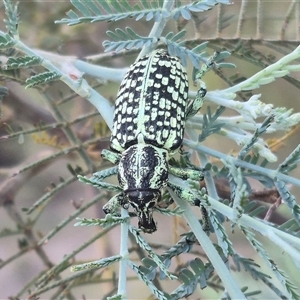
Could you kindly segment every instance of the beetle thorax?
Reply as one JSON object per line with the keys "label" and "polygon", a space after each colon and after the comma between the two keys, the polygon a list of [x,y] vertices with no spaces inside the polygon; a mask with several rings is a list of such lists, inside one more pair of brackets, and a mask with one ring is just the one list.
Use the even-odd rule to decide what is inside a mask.
{"label": "beetle thorax", "polygon": [[118,177],[120,185],[124,191],[141,190],[158,190],[165,186],[166,186],[168,178],[168,152],[164,149],[158,148],[152,145],[141,143],[143,144],[137,144],[130,147],[122,153],[122,157],[119,163],[119,167]]}
{"label": "beetle thorax", "polygon": [[139,227],[143,229],[146,232],[150,233],[156,230],[156,226],[152,216],[154,208],[161,198],[161,189],[167,185],[168,175],[168,152],[164,149],[158,148],[152,145],[140,143],[130,147],[122,153],[122,157],[119,163],[118,181],[124,192],[125,202],[129,203],[134,209],[137,214],[139,221]]}

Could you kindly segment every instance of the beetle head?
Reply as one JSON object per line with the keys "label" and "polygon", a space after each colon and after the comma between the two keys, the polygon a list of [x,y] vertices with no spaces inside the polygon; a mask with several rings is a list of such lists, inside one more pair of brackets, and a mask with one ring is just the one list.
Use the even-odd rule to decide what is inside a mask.
{"label": "beetle head", "polygon": [[122,153],[118,168],[119,169],[118,176],[119,183],[124,192],[125,202],[130,204],[134,209],[139,219],[139,227],[149,234],[157,229],[153,218],[153,209],[161,198],[161,194],[160,189],[166,186],[168,177],[167,151],[148,144],[134,144]]}

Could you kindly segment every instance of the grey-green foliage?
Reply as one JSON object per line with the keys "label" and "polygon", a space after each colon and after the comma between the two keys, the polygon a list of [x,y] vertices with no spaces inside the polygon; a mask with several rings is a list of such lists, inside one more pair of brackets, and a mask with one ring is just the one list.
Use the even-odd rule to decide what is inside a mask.
{"label": "grey-green foliage", "polygon": [[[199,258],[195,258],[195,259],[190,261],[189,264],[190,269],[186,268],[183,268],[180,273],[179,278],[182,283],[171,295],[172,299],[181,299],[193,294],[193,293],[198,285],[199,281],[202,287],[204,286],[203,281],[206,285],[206,279],[207,275],[206,272],[208,269],[203,262]],[[209,270],[212,271],[212,269]]]}
{"label": "grey-green foliage", "polygon": [[14,46],[16,42],[14,41],[8,33],[2,33],[1,31],[0,38],[0,48],[1,50],[4,49],[10,48]]}
{"label": "grey-green foliage", "polygon": [[254,235],[251,231],[250,233],[246,228],[241,228],[249,242],[254,248],[260,256],[269,267],[283,286],[285,286],[286,290],[293,300],[298,298],[298,294],[296,285],[291,281],[289,279],[285,273],[281,270],[279,268],[277,264],[272,260],[264,249],[261,243],[255,239]]}
{"label": "grey-green foliage", "polygon": [[128,27],[123,30],[119,28],[116,29],[115,32],[109,31],[107,31],[107,35],[116,42],[106,41],[104,41],[103,44],[104,47],[106,52],[111,51],[116,51],[118,52],[124,49],[128,50],[135,49],[140,49],[143,47],[148,47],[152,44],[157,43],[157,38],[145,37],[143,37],[134,32],[130,27]]}
{"label": "grey-green foliage", "polygon": [[171,13],[163,7],[164,1],[158,0],[149,1],[145,0],[135,1],[133,4],[126,0],[118,1],[106,1],[98,0],[94,1],[82,0],[70,0],[76,10],[77,11],[71,10],[66,13],[68,17],[56,22],[71,25],[90,22],[92,23],[102,21],[117,21],[128,18],[133,18],[138,21],[144,18],[148,21],[154,19],[155,22],[159,22],[163,18],[168,18],[172,16],[173,20],[178,20],[180,16],[187,20],[191,19],[191,12],[202,12],[210,9],[218,3],[229,4],[229,1],[225,0],[194,1],[193,3],[186,5],[181,5],[180,1],[177,2],[177,6]]}
{"label": "grey-green foliage", "polygon": [[[155,212],[169,216],[184,217],[190,228],[175,244],[161,247],[160,256],[135,227],[128,224],[134,214],[121,210],[120,215],[108,215],[101,219],[78,218],[75,226],[99,226],[105,229],[65,257],[58,265],[54,266],[27,288],[35,290],[30,295],[31,299],[59,286],[64,287],[67,281],[76,286],[75,277],[68,277],[65,281],[58,279],[59,273],[69,267],[69,263],[78,253],[98,239],[114,226],[121,226],[120,254],[73,266],[72,271],[85,271],[90,277],[83,281],[86,285],[95,278],[93,272],[119,262],[118,292],[106,299],[122,299],[126,293],[127,267],[131,268],[142,282],[146,284],[152,294],[159,299],[181,299],[193,295],[197,287],[203,289],[212,286],[219,291],[224,291],[223,298],[232,299],[255,296],[261,291],[248,291],[248,287],[241,288],[227,271],[231,260],[236,272],[247,271],[253,279],[264,283],[277,297],[299,299],[299,293],[296,289],[293,278],[281,270],[254,233],[260,233],[289,255],[299,270],[299,239],[300,209],[295,197],[289,190],[289,182],[300,186],[300,180],[288,175],[299,164],[299,145],[275,170],[269,169],[269,162],[274,162],[274,155],[263,140],[263,134],[280,130],[287,130],[299,122],[299,116],[284,108],[276,109],[260,101],[259,95],[252,95],[248,101],[243,102],[236,99],[237,94],[247,90],[252,90],[300,69],[294,62],[300,57],[300,49],[297,49],[250,78],[223,90],[208,92],[206,99],[219,107],[214,110],[211,105],[204,111],[187,122],[187,133],[190,138],[184,141],[189,154],[182,154],[178,161],[169,161],[176,166],[200,169],[189,160],[193,149],[203,162],[208,194],[205,188],[200,189],[197,181],[178,182],[189,196],[190,202],[205,208],[210,222],[210,235],[215,235],[218,241],[214,245],[204,231],[194,213],[182,207],[179,200],[174,197],[178,205],[174,210],[168,207],[173,200],[169,190],[163,196],[164,208],[158,207]],[[192,20],[194,15],[213,8],[218,3],[229,4],[229,1],[202,0],[186,4],[179,1],[153,1],[141,0],[133,4],[127,0],[115,1],[102,1],[72,0],[73,9],[66,13],[68,17],[55,23],[73,25],[103,21],[117,21],[131,18],[137,21],[157,22],[163,28],[167,20],[176,21],[182,18],[186,21]],[[158,46],[166,47],[171,55],[178,56],[185,66],[190,61],[194,67],[193,79],[205,87],[202,76],[210,70],[219,71],[222,67],[232,68],[233,64],[223,60],[229,57],[229,51],[216,51],[210,56],[207,50],[209,44],[205,42],[187,47],[186,31],[160,33],[156,32],[143,36],[128,26],[108,31],[109,40],[103,42],[106,51],[143,50],[150,51]],[[48,70],[32,76],[26,80],[27,88],[61,79],[76,93],[92,102],[102,115],[112,119],[111,111],[107,110],[106,101],[82,77],[60,70],[55,64],[60,62],[46,60],[38,53],[24,45],[18,36],[19,17],[16,4],[5,0],[7,32],[0,32],[0,49],[4,51],[10,48],[17,50],[2,66],[2,70],[15,69],[30,69],[38,65]],[[270,190],[276,187],[280,197],[290,210],[293,219],[280,226],[258,219],[265,209],[256,202],[247,199],[252,192],[249,178],[255,179]],[[248,244],[263,260],[271,276],[266,273],[252,258],[242,256],[235,247],[226,226],[229,219],[232,231],[244,234]],[[79,181],[110,192],[121,192],[121,187],[104,181],[107,177],[117,174],[117,166],[95,172],[91,178],[79,175]],[[238,153],[231,156],[202,146],[201,142],[217,135],[236,141],[240,148]],[[62,180],[25,211],[30,214],[44,208],[53,195],[76,180],[76,168],[70,167],[72,178]],[[212,178],[212,174],[220,178],[228,178],[230,189],[230,201],[220,200]],[[144,257],[134,263],[128,252],[128,233]],[[177,287],[172,291],[167,292],[155,284],[163,280],[177,280]],[[189,255],[184,264],[174,271],[169,267],[176,262],[175,258],[183,259]],[[226,108],[237,112],[238,119],[224,116]],[[208,162],[208,157],[218,159],[223,165]],[[0,88],[0,100],[7,94],[7,89]],[[87,162],[84,174],[91,173],[92,169]],[[274,284],[271,277],[276,277],[282,286]],[[20,174],[35,166],[31,165],[21,170]],[[46,235],[49,239],[55,235],[55,230]],[[63,155],[63,150],[49,159]],[[65,151],[77,150],[77,145]],[[36,162],[38,164],[46,163],[47,159]],[[47,239],[43,239],[37,244],[42,245]],[[198,245],[208,250],[201,252]],[[260,124],[256,118],[264,118]],[[86,162],[86,157],[81,155],[82,160]],[[59,296],[64,297],[64,289]],[[76,218],[75,213],[70,220]],[[165,229],[158,226],[158,230]]]}
{"label": "grey-green foliage", "polygon": [[[154,18],[155,22],[159,22],[162,18],[167,19],[173,18],[176,21],[180,16],[187,20],[191,19],[191,12],[201,12],[210,9],[218,3],[230,4],[228,0],[218,1],[211,0],[209,1],[196,1],[187,5],[181,5],[179,1],[170,14],[164,7],[164,1],[144,1],[136,2],[132,7],[126,0],[106,2],[102,1],[89,1],[81,0],[79,1],[71,1],[74,6],[83,16],[82,18],[72,10],[68,12],[69,19],[63,19],[58,23],[66,23],[69,25],[79,24],[85,22],[92,22],[108,20],[111,21],[116,21],[127,18],[135,18],[137,21],[144,17],[149,21]],[[117,51],[136,49],[140,49],[144,47],[150,47],[156,44],[160,41],[164,42],[167,46],[168,50],[171,55],[175,55],[181,58],[183,65],[186,66],[186,56],[191,60],[195,68],[200,68],[200,62],[206,62],[207,53],[203,52],[207,43],[203,43],[190,50],[183,46],[180,40],[184,38],[186,32],[183,30],[175,34],[170,32],[165,36],[156,37],[142,36],[138,34],[130,27],[126,27],[125,30],[118,28],[114,31],[108,31],[107,34],[113,41],[104,40],[103,45],[106,51]],[[217,56],[222,60],[229,55],[228,51],[224,51]],[[216,59],[214,67],[232,67],[232,64],[220,65]],[[106,14],[102,15],[103,10]]]}
{"label": "grey-green foliage", "polygon": [[26,56],[22,57],[10,57],[7,62],[5,66],[1,67],[6,70],[22,68],[23,67],[27,67],[36,65],[40,65],[42,61],[41,58],[34,56]]}
{"label": "grey-green foliage", "polygon": [[4,21],[5,24],[9,35],[14,36],[16,36],[18,33],[19,17],[17,5],[16,5],[10,1],[4,1],[6,0],[3,1],[5,8],[5,12],[7,17]]}
{"label": "grey-green foliage", "polygon": [[106,51],[114,51],[119,52],[123,50],[140,49],[144,47],[149,47],[156,44],[160,41],[166,44],[169,53],[174,56],[178,56],[181,60],[183,65],[187,66],[187,58],[191,61],[193,65],[196,69],[200,69],[202,63],[206,63],[207,69],[214,68],[220,68],[224,67],[231,68],[235,66],[230,63],[224,63],[223,60],[231,54],[227,51],[221,51],[212,56],[211,61],[209,61],[208,54],[204,51],[207,45],[207,41],[196,46],[192,49],[189,49],[184,46],[184,42],[179,42],[186,36],[186,31],[182,30],[176,34],[169,32],[166,36],[158,38],[156,37],[144,37],[137,34],[129,27],[127,27],[123,30],[118,28],[113,32],[108,30],[107,34],[113,41],[106,40],[102,43]]}
{"label": "grey-green foliage", "polygon": [[294,169],[296,167],[300,160],[300,143],[294,150],[279,166],[278,171],[282,172],[283,173],[288,173]]}
{"label": "grey-green foliage", "polygon": [[294,217],[296,222],[300,225],[300,207],[298,203],[297,204],[296,199],[294,195],[292,195],[285,182],[278,180],[277,179],[274,183],[282,199],[287,206],[290,210]]}
{"label": "grey-green foliage", "polygon": [[129,261],[128,264],[129,267],[137,274],[138,278],[144,282],[147,286],[153,295],[154,295],[160,300],[167,300],[171,299],[169,295],[165,292],[158,289],[146,275],[140,267],[131,261]]}
{"label": "grey-green foliage", "polygon": [[85,269],[98,269],[110,266],[112,264],[121,260],[123,256],[119,255],[115,255],[117,256],[114,256],[91,262],[86,263],[72,267],[72,271],[81,271]]}
{"label": "grey-green foliage", "polygon": [[26,88],[31,88],[37,85],[47,83],[51,81],[55,81],[59,79],[61,76],[61,75],[55,72],[44,72],[37,75],[35,75],[31,77],[26,80]]}
{"label": "grey-green foliage", "polygon": [[201,142],[206,138],[212,134],[217,133],[225,124],[217,121],[218,117],[225,111],[225,107],[222,106],[217,108],[213,115],[211,113],[211,109],[209,106],[207,109],[207,114],[203,114],[203,118],[202,131],[199,135],[198,138],[198,142]]}
{"label": "grey-green foliage", "polygon": [[151,258],[164,274],[170,279],[177,279],[177,277],[176,276],[171,274],[171,273],[164,264],[159,256],[152,250],[150,246],[142,236],[140,235],[139,230],[138,230],[135,228],[130,226],[130,231],[133,235],[138,245],[147,252],[149,258]]}
{"label": "grey-green foliage", "polygon": [[100,226],[104,228],[110,227],[114,225],[120,224],[128,221],[128,218],[124,218],[108,214],[102,219],[93,219],[81,218],[77,218],[78,222],[73,225],[76,226]]}
{"label": "grey-green foliage", "polygon": [[245,144],[238,154],[238,158],[242,160],[243,160],[247,153],[251,150],[253,146],[258,140],[259,136],[266,132],[268,128],[274,120],[274,115],[269,115],[271,116],[267,117],[261,125],[260,128],[257,128],[253,135],[253,136],[246,145]]}
{"label": "grey-green foliage", "polygon": [[112,175],[116,175],[117,173],[117,168],[115,167],[109,169],[94,173],[92,177],[88,178],[84,176],[78,175],[78,179],[82,182],[88,184],[89,184],[99,189],[106,189],[110,191],[116,192],[120,192],[122,190],[119,186],[103,182],[103,178],[104,179]]}

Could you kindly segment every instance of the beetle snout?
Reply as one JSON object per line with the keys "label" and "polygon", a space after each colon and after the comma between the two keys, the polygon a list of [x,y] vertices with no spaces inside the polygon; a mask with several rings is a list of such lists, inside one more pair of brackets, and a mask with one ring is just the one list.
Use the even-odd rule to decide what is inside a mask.
{"label": "beetle snout", "polygon": [[155,222],[153,218],[153,207],[159,202],[161,198],[161,194],[159,190],[145,190],[138,189],[130,191],[126,191],[125,194],[129,202],[134,209],[136,213],[139,220],[138,225],[144,232],[151,233],[156,231],[156,226]]}
{"label": "beetle snout", "polygon": [[138,223],[138,227],[147,233],[151,233],[157,230],[156,224],[153,218],[153,214],[152,210],[146,210],[148,211],[138,212],[138,219],[139,219]]}

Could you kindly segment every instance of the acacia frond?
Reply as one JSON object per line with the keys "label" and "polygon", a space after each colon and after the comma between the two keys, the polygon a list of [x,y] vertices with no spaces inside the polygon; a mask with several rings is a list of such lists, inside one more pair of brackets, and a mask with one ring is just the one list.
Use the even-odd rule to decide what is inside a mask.
{"label": "acacia frond", "polygon": [[157,42],[157,38],[145,37],[143,37],[137,34],[134,30],[129,27],[127,27],[123,30],[118,28],[114,31],[116,32],[108,31],[107,30],[107,35],[115,41],[110,41],[106,40],[102,43],[105,48],[105,52],[111,51],[115,51],[117,52],[121,51],[125,49],[127,50],[134,49],[140,49],[143,47],[148,47],[152,44],[156,43]]}
{"label": "acacia frond", "polygon": [[7,49],[13,47],[16,43],[16,41],[12,38],[11,37],[9,34],[6,34],[2,32],[0,32],[0,47],[1,51],[3,49]]}
{"label": "acacia frond", "polygon": [[42,61],[42,59],[36,56],[25,56],[21,57],[9,57],[8,61],[7,62],[2,68],[5,70],[16,69],[24,67],[32,66],[36,65],[40,65]]}
{"label": "acacia frond", "polygon": [[13,36],[17,36],[18,34],[19,15],[18,10],[18,3],[16,4],[11,3],[11,1],[5,0],[3,0],[5,7],[5,12],[7,16],[8,19],[7,20],[5,19],[4,21],[6,25],[9,35]]}
{"label": "acacia frond", "polygon": [[[172,11],[172,15],[174,20],[178,20],[181,17],[185,19],[186,20],[190,20],[192,17],[192,13],[202,12],[208,10],[212,9],[212,7],[218,4],[230,4],[230,0],[212,0],[210,1],[195,1],[192,3],[187,5],[183,5],[176,8]],[[180,3],[180,1],[177,2]]]}
{"label": "acacia frond", "polygon": [[56,23],[60,23],[67,24],[70,26],[79,24],[84,23],[92,23],[102,21],[117,21],[128,18],[133,18],[137,21],[144,18],[148,21],[154,19],[156,23],[161,20],[162,17],[166,18],[170,16],[170,15],[166,10],[162,9],[163,1],[159,0],[152,1],[150,2],[143,0],[134,3],[134,6],[126,0],[118,1],[107,1],[97,0],[93,1],[85,0],[71,0],[71,2],[76,9],[76,11],[72,10],[66,13],[68,17],[56,22]]}
{"label": "acacia frond", "polygon": [[61,76],[61,75],[55,72],[45,72],[37,75],[35,75],[31,77],[26,80],[26,84],[27,84],[25,88],[31,88],[40,84],[44,84],[49,82],[58,80]]}

